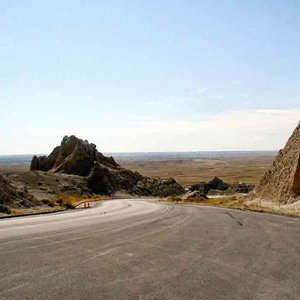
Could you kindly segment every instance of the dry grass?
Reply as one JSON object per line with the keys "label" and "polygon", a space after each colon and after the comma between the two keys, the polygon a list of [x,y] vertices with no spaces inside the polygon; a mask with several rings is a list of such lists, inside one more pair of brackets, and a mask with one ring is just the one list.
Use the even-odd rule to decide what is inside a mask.
{"label": "dry grass", "polygon": [[53,212],[62,211],[66,209],[71,209],[82,203],[87,202],[99,201],[105,199],[102,197],[97,195],[91,196],[82,195],[74,194],[61,194],[55,196],[51,199],[45,199],[41,201],[41,205],[35,207],[23,209],[19,208],[11,208],[9,214],[5,213],[0,213],[0,218],[10,215],[13,216],[33,214]]}
{"label": "dry grass", "polygon": [[11,211],[10,215],[23,215],[40,213],[53,212],[62,211],[64,208],[60,206],[50,207],[43,206],[39,206],[39,207],[30,208],[26,209],[11,209]]}
{"label": "dry grass", "polygon": [[215,176],[217,176],[226,182],[230,183],[239,182],[243,182],[256,185],[259,181],[261,177],[270,166],[273,160],[273,156],[263,156],[258,157],[237,157],[214,159],[162,159],[140,160],[127,160],[119,161],[120,164],[125,167],[139,172],[143,175],[157,177],[174,177],[178,182],[184,186],[189,186],[204,181],[209,181]]}
{"label": "dry grass", "polygon": [[[25,209],[16,209],[14,208],[10,209],[10,214],[8,215],[23,215],[40,213],[53,212],[61,211],[65,209],[75,208],[75,207],[81,203],[88,202],[98,201],[102,200],[102,197],[98,196],[97,195],[88,197],[89,196],[83,195],[83,196],[75,194],[61,194],[61,195],[54,196],[52,200],[46,199],[43,201],[41,201],[44,205],[39,206]],[[1,216],[5,216],[8,214],[0,214],[0,218]]]}
{"label": "dry grass", "polygon": [[[184,186],[188,186],[204,181],[208,181],[217,176],[225,181],[229,183],[239,182],[243,182],[256,185],[261,177],[270,166],[274,158],[272,155],[266,155],[264,156],[253,156],[223,157],[211,159],[212,158],[162,158],[125,160],[119,159],[118,163],[127,168],[139,172],[144,175],[152,177],[174,177],[178,182]],[[18,173],[24,184],[33,186],[37,179],[33,174],[29,173],[29,164],[8,165],[0,164],[0,173]],[[43,175],[44,184],[51,189],[55,189],[57,182],[54,180],[58,177],[48,175]],[[62,185],[65,180],[63,177],[59,177]],[[26,175],[21,176],[22,172]]]}
{"label": "dry grass", "polygon": [[170,197],[165,200],[169,202],[184,203],[194,203],[210,205],[225,206],[235,203],[238,201],[239,201],[239,203],[243,203],[245,199],[241,199],[237,200],[237,198],[236,196],[228,197],[222,197],[205,199],[201,197],[196,197],[188,199],[184,199],[179,196],[174,196],[176,197]]}
{"label": "dry grass", "polygon": [[300,216],[300,210],[295,210],[289,209],[281,206],[275,207],[277,206],[266,206],[247,202],[245,196],[240,196],[222,197],[205,199],[201,198],[195,198],[189,201],[181,199],[181,196],[175,197],[170,197],[164,200],[170,202],[178,204],[191,203],[196,203],[200,205],[211,205],[224,207],[243,210],[249,210],[251,211],[262,212],[280,214],[294,216]]}
{"label": "dry grass", "polygon": [[62,206],[64,206],[70,208],[74,208],[81,203],[87,202],[91,202],[98,201],[102,200],[102,197],[98,195],[92,196],[83,195],[73,194],[62,194],[55,196],[55,202],[58,203]]}

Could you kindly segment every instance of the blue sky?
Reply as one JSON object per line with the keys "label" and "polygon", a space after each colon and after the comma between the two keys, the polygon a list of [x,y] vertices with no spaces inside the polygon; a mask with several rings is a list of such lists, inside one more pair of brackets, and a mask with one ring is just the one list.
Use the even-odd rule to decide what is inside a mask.
{"label": "blue sky", "polygon": [[[59,142],[64,134],[76,134],[95,142],[101,151],[175,151],[277,149],[282,146],[300,118],[300,1],[294,1],[144,1],[10,1],[2,0],[0,5],[0,101],[1,139],[0,154],[48,152]],[[241,139],[241,134],[252,138],[245,140]]]}

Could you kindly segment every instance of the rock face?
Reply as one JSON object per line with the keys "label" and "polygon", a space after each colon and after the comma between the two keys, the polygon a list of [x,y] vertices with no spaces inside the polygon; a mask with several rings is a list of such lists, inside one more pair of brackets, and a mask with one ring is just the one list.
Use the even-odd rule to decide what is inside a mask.
{"label": "rock face", "polygon": [[210,182],[209,180],[208,184],[209,189],[219,190],[224,191],[228,189],[229,188],[229,184],[225,183],[224,181],[217,177],[214,177]]}
{"label": "rock face", "polygon": [[227,191],[231,193],[248,193],[254,189],[254,187],[255,186],[244,183],[234,183],[232,184],[226,183],[218,177],[214,177],[212,180],[207,183],[205,182],[201,182],[197,184],[191,186],[190,190],[193,191],[198,191],[203,195],[207,195],[211,190],[211,192],[218,191]]}
{"label": "rock face", "polygon": [[1,211],[5,212],[9,212],[10,207],[11,208],[28,208],[38,204],[37,203],[36,200],[25,190],[20,190],[10,183],[6,178],[1,175],[0,176],[0,213]]}
{"label": "rock face", "polygon": [[34,156],[31,163],[30,170],[39,170],[46,171],[61,172],[69,174],[73,174],[82,176],[86,176],[90,174],[90,172],[93,167],[95,162],[109,167],[116,167],[118,166],[112,157],[106,157],[100,153],[96,149],[96,145],[89,143],[86,140],[84,141],[74,136],[65,136],[62,141],[60,146],[56,147],[48,157],[44,156],[38,157]]}
{"label": "rock face", "polygon": [[[92,169],[87,179],[88,183],[88,187],[94,192],[102,194],[112,194],[119,190],[124,190],[136,194],[138,194],[137,186],[138,182],[145,178],[137,172],[130,171],[119,166],[115,168],[109,168],[96,163]],[[141,193],[144,195],[147,193]]]}
{"label": "rock face", "polygon": [[184,189],[173,179],[160,179],[145,177],[136,172],[123,168],[115,162],[114,157],[106,157],[101,153],[97,151],[96,146],[80,139],[74,136],[65,136],[62,141],[60,146],[56,147],[49,156],[38,157],[34,156],[32,160],[30,169],[34,171],[39,170],[43,171],[58,172],[82,176],[86,176],[87,180],[87,184],[90,190],[96,193],[105,194],[112,194],[119,190],[123,190],[133,194],[152,196],[162,196],[177,195],[183,193]]}
{"label": "rock face", "polygon": [[287,142],[283,150],[280,150],[271,167],[264,175],[261,180],[255,191],[255,196],[268,200],[284,204],[288,203],[292,203],[300,199],[300,122]]}
{"label": "rock face", "polygon": [[207,183],[205,182],[201,182],[197,184],[191,186],[190,190],[193,192],[194,191],[198,191],[203,195],[207,195],[207,193],[208,193],[210,189]]}
{"label": "rock face", "polygon": [[205,195],[212,189],[214,190],[225,191],[229,188],[229,184],[226,183],[222,180],[217,177],[214,177],[212,180],[207,183],[203,182],[199,183],[200,184],[192,185],[191,187],[191,191],[199,191],[204,195]]}
{"label": "rock face", "polygon": [[164,179],[158,178],[142,177],[130,190],[133,194],[150,196],[153,195],[163,197],[165,197],[173,195],[179,195],[185,192],[184,188],[176,182],[174,178],[170,178]]}

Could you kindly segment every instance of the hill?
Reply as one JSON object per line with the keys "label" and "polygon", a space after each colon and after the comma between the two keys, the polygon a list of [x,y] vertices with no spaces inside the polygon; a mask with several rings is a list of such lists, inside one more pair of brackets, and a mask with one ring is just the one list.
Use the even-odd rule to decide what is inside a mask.
{"label": "hill", "polygon": [[268,200],[284,204],[296,202],[300,199],[300,122],[285,145],[284,149],[280,150],[273,163],[270,169],[265,173],[256,189],[255,194],[258,197]]}
{"label": "hill", "polygon": [[142,176],[141,174],[122,167],[115,161],[113,157],[106,157],[96,149],[96,145],[73,136],[65,136],[62,141],[60,146],[56,147],[49,156],[33,157],[30,168],[33,171],[44,171],[56,173],[63,173],[77,175],[86,177],[88,187],[93,193],[108,194],[113,194],[117,191],[122,190],[132,194],[150,196],[162,196],[177,195],[184,192],[184,188],[172,178],[165,179]]}

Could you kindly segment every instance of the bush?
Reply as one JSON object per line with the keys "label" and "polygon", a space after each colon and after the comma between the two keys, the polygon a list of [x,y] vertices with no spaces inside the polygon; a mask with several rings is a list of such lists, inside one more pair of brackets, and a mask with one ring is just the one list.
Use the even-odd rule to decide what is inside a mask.
{"label": "bush", "polygon": [[67,199],[63,199],[61,198],[59,199],[55,202],[61,206],[61,207],[65,207],[67,209],[74,209],[75,207],[73,205],[72,201],[71,201]]}
{"label": "bush", "polygon": [[69,203],[65,203],[65,208],[68,209],[74,209],[75,207],[71,204]]}
{"label": "bush", "polygon": [[0,205],[0,213],[9,214],[11,213],[11,210],[7,207],[3,205]]}
{"label": "bush", "polygon": [[59,199],[55,202],[58,204],[61,206],[62,206],[64,201],[62,200],[64,199]]}
{"label": "bush", "polygon": [[49,205],[50,204],[50,200],[48,199],[42,199],[41,202],[46,205]]}
{"label": "bush", "polygon": [[182,198],[178,196],[171,196],[173,197],[168,197],[167,200],[173,202],[177,202],[182,201]]}
{"label": "bush", "polygon": [[42,202],[42,203],[49,206],[50,207],[54,207],[55,205],[54,201],[52,199],[52,201],[48,199],[44,199],[40,201]]}

